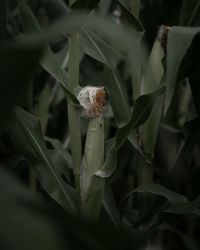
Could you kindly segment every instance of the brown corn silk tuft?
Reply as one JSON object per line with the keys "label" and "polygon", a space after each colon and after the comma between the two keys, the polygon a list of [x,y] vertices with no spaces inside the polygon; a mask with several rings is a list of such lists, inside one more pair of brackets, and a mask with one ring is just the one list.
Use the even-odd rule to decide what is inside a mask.
{"label": "brown corn silk tuft", "polygon": [[171,28],[172,27],[161,25],[159,28],[157,38],[160,42],[162,47],[166,50],[167,46],[168,34]]}
{"label": "brown corn silk tuft", "polygon": [[96,91],[96,95],[93,97],[94,103],[91,104],[89,112],[91,116],[92,117],[96,117],[103,113],[106,109],[106,95],[104,87]]}

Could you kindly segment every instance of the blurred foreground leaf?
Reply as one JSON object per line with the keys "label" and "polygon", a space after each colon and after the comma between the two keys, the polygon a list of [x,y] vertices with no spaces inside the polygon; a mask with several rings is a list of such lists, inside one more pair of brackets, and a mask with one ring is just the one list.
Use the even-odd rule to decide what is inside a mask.
{"label": "blurred foreground leaf", "polygon": [[0,217],[1,221],[0,226],[0,236],[1,246],[3,249],[16,250],[32,250],[36,249],[41,250],[47,249],[51,250],[64,249],[89,250],[99,249],[100,250],[129,250],[140,249],[142,245],[146,243],[146,239],[143,239],[142,235],[120,228],[117,229],[111,225],[107,224],[86,222],[80,218],[76,218],[68,215],[59,209],[51,209],[44,206],[29,192],[15,180],[0,170]]}
{"label": "blurred foreground leaf", "polygon": [[0,131],[8,120],[14,108],[17,103],[25,94],[28,89],[32,76],[37,65],[37,62],[41,54],[41,48],[37,46],[33,46],[22,43],[17,43],[8,45],[7,46],[1,45],[0,52],[0,77],[1,81],[0,88]]}
{"label": "blurred foreground leaf", "polygon": [[200,1],[198,0],[193,0],[187,1],[189,0],[183,0],[182,3],[181,9],[180,13],[179,24],[183,26],[191,26],[193,21],[199,10],[200,6]]}
{"label": "blurred foreground leaf", "polygon": [[[66,93],[72,101],[76,104],[78,104],[78,100],[77,99],[70,91],[67,86],[68,78],[66,71],[60,66],[58,61],[47,42],[44,39],[44,47],[45,45],[44,55],[40,61],[41,66],[54,77],[59,82]],[[21,17],[23,26],[26,32],[41,32],[41,29],[37,20],[33,14],[26,1],[27,0],[21,0],[18,2],[19,4],[20,13]]]}

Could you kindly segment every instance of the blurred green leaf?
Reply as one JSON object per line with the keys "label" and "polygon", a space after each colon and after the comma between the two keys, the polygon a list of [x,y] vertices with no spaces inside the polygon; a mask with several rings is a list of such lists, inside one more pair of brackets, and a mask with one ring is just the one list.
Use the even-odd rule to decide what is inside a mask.
{"label": "blurred green leaf", "polygon": [[125,22],[127,22],[130,26],[132,28],[136,31],[140,32],[144,32],[144,28],[142,23],[134,16],[125,4],[124,1],[120,0],[118,0],[118,2],[120,6],[122,12],[125,17]]}
{"label": "blurred green leaf", "polygon": [[95,8],[101,0],[76,0],[74,4],[72,5],[72,9],[76,9],[85,10],[83,9],[91,10]]}
{"label": "blurred green leaf", "polygon": [[[59,82],[66,93],[69,97],[75,104],[79,103],[76,97],[71,93],[67,87],[67,85],[68,77],[66,72],[59,64],[56,57],[52,51],[50,47],[46,41],[44,39],[44,48],[45,50],[44,55],[40,61],[41,66],[54,77]],[[19,0],[18,2],[23,26],[26,32],[37,32],[41,33],[41,29],[37,20],[33,14],[26,1],[27,0]]]}
{"label": "blurred green leaf", "polygon": [[200,5],[200,1],[198,0],[193,0],[187,1],[189,0],[183,0],[182,3],[180,14],[179,20],[179,24],[182,26],[191,26],[194,19],[198,12]]}
{"label": "blurred green leaf", "polygon": [[20,108],[17,108],[8,126],[7,131],[9,135],[16,147],[24,156],[30,165],[35,171],[40,182],[43,187],[48,194],[70,213],[76,213],[77,211],[75,199],[75,192],[62,178],[57,169],[56,164],[62,166],[62,159],[57,155],[56,151],[49,152],[45,144],[41,130],[41,127],[38,119],[26,112]]}
{"label": "blurred green leaf", "polygon": [[116,133],[116,136],[111,140],[110,141],[110,146],[106,153],[106,158],[103,165],[102,164],[101,168],[94,174],[101,177],[109,177],[114,171],[116,167],[117,161],[117,152],[122,146],[128,137],[131,132],[136,128],[143,124],[146,121],[150,114],[155,100],[164,93],[165,89],[166,88],[162,87],[154,92],[153,93],[141,96],[137,99],[131,116],[131,120],[124,126],[118,129]]}
{"label": "blurred green leaf", "polygon": [[106,65],[110,68],[114,69],[117,65],[119,61],[122,57],[122,55],[121,55],[107,43],[99,37],[91,30],[87,28],[84,28],[81,34],[81,46],[83,50],[83,52]]}
{"label": "blurred green leaf", "polygon": [[[100,250],[130,250],[139,249],[146,243],[140,234],[137,234],[121,227],[116,229],[112,224],[104,224],[100,222],[94,223],[84,221],[80,218],[72,216],[69,216],[60,209],[53,209],[46,207],[21,185],[14,179],[9,176],[0,169],[0,217],[1,221],[0,228],[0,237],[1,245],[4,249],[15,250],[19,250],[34,249],[43,250],[47,248],[50,250],[64,249],[89,250],[99,249]],[[134,246],[131,244],[134,240]]]}
{"label": "blurred green leaf", "polygon": [[200,33],[200,28],[188,27],[179,27],[173,26],[175,27],[172,27],[168,35],[167,56],[166,54],[167,59],[166,72],[166,88],[165,109],[165,113],[166,113],[168,109],[172,99],[176,85],[177,80],[180,67],[185,55],[186,55],[187,51],[192,43],[192,42],[196,35]]}
{"label": "blurred green leaf", "polygon": [[[6,173],[1,170],[0,173],[0,218],[1,222],[0,227],[0,237],[1,245],[4,249],[15,250],[23,250],[27,249],[34,250],[34,249],[43,250],[47,248],[50,250],[54,250],[58,249],[61,245],[61,239],[55,226],[52,222],[52,219],[48,218],[44,213],[41,208],[39,213],[39,203],[36,198],[14,179]],[[12,234],[12,240],[10,239]]]}
{"label": "blurred green leaf", "polygon": [[9,156],[7,160],[6,160],[4,164],[6,168],[8,171],[12,171],[21,164],[21,163],[25,161],[25,158],[20,154],[15,154],[10,156]]}
{"label": "blurred green leaf", "polygon": [[33,46],[22,43],[11,44],[6,46],[2,45],[0,51],[0,77],[1,81],[0,88],[0,114],[1,118],[0,127],[0,131],[4,127],[10,116],[12,111],[13,111],[14,107],[17,103],[25,94],[28,89],[33,73],[37,65],[37,61],[41,54],[41,48],[37,46]]}

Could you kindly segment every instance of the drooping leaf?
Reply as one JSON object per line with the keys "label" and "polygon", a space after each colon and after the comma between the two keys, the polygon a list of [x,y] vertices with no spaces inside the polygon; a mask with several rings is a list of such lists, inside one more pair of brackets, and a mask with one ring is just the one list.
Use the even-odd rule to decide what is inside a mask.
{"label": "drooping leaf", "polygon": [[198,208],[200,205],[200,197],[198,197],[192,201],[188,201],[188,199],[184,196],[178,193],[172,191],[159,184],[153,183],[147,183],[138,187],[125,196],[121,203],[121,206],[123,206],[125,202],[129,197],[135,193],[149,193],[164,197],[168,200],[168,204],[167,202],[164,207],[161,206],[159,210],[155,210],[157,214],[161,212],[171,213],[176,214],[194,214],[200,216],[200,211]]}
{"label": "drooping leaf", "polygon": [[137,99],[131,116],[131,120],[124,126],[118,129],[116,133],[116,136],[111,140],[110,141],[110,146],[106,154],[106,158],[103,165],[101,167],[95,174],[98,176],[105,177],[109,177],[114,171],[116,167],[117,161],[117,152],[122,146],[128,137],[131,132],[136,128],[141,125],[146,121],[150,114],[155,100],[156,100],[156,98],[163,94],[165,89],[164,87],[163,87],[150,94],[141,96]]}
{"label": "drooping leaf", "polygon": [[132,113],[130,122],[126,125],[118,130],[116,136],[116,147],[118,151],[122,145],[125,141],[130,133],[133,129],[138,127],[144,123],[146,121],[150,114],[153,106],[153,104],[157,97],[161,96],[164,92],[165,91],[165,87],[162,87],[150,94],[144,95],[139,97],[136,101],[133,112]]}
{"label": "drooping leaf", "polygon": [[18,101],[23,97],[28,89],[31,78],[37,65],[37,61],[41,54],[41,47],[35,46],[31,46],[24,43],[17,43],[11,44],[6,46],[1,44],[0,53],[0,77],[1,81],[0,88],[0,113],[1,119],[0,126],[0,130],[2,129],[8,120],[10,115]]}
{"label": "drooping leaf", "polygon": [[26,112],[20,108],[17,107],[7,129],[8,134],[12,140],[19,152],[21,152],[36,173],[39,180],[41,184],[47,193],[56,201],[70,213],[77,213],[76,206],[75,192],[72,187],[67,184],[62,178],[56,167],[57,164],[63,164],[60,157],[57,157],[57,153],[53,151],[49,152],[47,148],[41,131],[41,127],[38,119]]}
{"label": "drooping leaf", "polygon": [[126,196],[123,201],[123,202],[128,199],[129,196],[135,193],[145,193],[145,192],[154,194],[165,198],[170,201],[168,202],[175,203],[180,203],[187,202],[187,201],[186,197],[170,190],[159,184],[153,183],[147,183],[138,187],[132,191],[128,194]]}

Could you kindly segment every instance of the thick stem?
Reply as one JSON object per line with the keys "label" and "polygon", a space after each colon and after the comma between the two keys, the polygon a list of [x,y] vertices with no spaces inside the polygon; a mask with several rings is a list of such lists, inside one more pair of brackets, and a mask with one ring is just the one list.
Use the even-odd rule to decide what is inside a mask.
{"label": "thick stem", "polygon": [[98,218],[101,208],[105,183],[105,179],[98,177],[94,175],[103,163],[104,159],[104,118],[100,117],[89,121],[84,155],[82,164],[81,173],[81,212],[83,216],[95,220]]}
{"label": "thick stem", "polygon": [[[69,127],[70,141],[71,149],[73,164],[73,168],[78,195],[80,198],[80,170],[82,154],[81,136],[80,121],[79,113],[78,111],[68,99],[68,115]],[[68,68],[69,72],[69,88],[74,95],[79,85],[79,35],[76,33],[72,33],[69,39],[69,64]]]}

